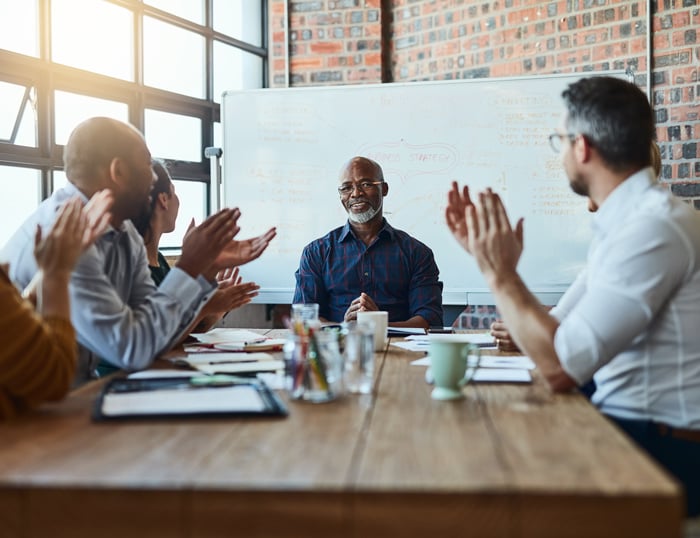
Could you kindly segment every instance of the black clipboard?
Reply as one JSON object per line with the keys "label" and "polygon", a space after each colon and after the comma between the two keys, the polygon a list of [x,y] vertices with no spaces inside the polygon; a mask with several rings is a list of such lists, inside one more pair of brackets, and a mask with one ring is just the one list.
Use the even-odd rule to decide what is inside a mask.
{"label": "black clipboard", "polygon": [[148,378],[139,379],[129,378],[116,378],[109,381],[102,390],[95,404],[92,417],[96,421],[106,421],[131,419],[254,417],[283,417],[288,415],[287,408],[280,398],[260,379],[231,376],[216,375],[208,376]]}

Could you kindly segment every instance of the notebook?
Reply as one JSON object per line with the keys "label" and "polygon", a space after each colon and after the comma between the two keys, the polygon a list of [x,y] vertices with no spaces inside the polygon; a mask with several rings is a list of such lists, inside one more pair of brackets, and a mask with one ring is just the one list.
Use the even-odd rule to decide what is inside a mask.
{"label": "notebook", "polygon": [[102,390],[96,402],[92,418],[98,421],[126,419],[215,417],[268,416],[287,416],[286,406],[279,398],[261,379],[225,375],[205,376],[199,374],[188,378],[176,377],[150,378],[116,378],[108,382]]}

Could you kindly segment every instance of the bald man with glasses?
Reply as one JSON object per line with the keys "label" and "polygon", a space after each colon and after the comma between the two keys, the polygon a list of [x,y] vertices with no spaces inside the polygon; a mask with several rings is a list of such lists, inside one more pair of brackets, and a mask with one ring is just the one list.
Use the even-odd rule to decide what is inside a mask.
{"label": "bald man with glasses", "polygon": [[348,215],[347,223],[307,245],[302,252],[299,268],[296,272],[295,303],[318,303],[321,320],[335,322],[356,320],[357,312],[383,310],[388,312],[389,326],[426,328],[443,325],[442,284],[439,280],[439,272],[431,249],[406,233],[391,226],[383,216],[383,199],[389,191],[381,166],[371,159],[359,156],[353,158],[342,168],[337,189],[342,204]]}

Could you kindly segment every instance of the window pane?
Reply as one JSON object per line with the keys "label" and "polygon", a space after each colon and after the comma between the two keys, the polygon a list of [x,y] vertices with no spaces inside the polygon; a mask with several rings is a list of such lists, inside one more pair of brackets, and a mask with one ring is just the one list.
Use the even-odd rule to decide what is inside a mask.
{"label": "window pane", "polygon": [[[0,101],[3,105],[0,109],[0,141],[12,143],[19,145],[34,147],[37,145],[35,104],[35,88],[31,88],[25,101],[25,86],[0,81]],[[15,139],[11,140],[17,116],[21,112],[20,123]]]}
{"label": "window pane", "polygon": [[215,30],[245,42],[258,46],[262,46],[262,11],[261,0],[240,0],[236,1],[226,0],[214,0],[213,15],[213,25]]}
{"label": "window pane", "polygon": [[101,0],[52,0],[52,56],[54,61],[82,69],[126,80],[133,80],[133,12]]}
{"label": "window pane", "polygon": [[38,205],[41,198],[40,171],[33,169],[5,166],[0,166],[0,190],[5,193],[12,193],[12,195],[0,197],[0,212],[3,224],[0,228],[0,247],[1,249],[26,218]]}
{"label": "window pane", "polygon": [[39,53],[37,0],[24,0],[20,2],[16,0],[0,0],[0,48],[27,55],[38,57]]}
{"label": "window pane", "polygon": [[204,9],[203,0],[147,0],[145,3],[164,11],[199,24],[204,24]]}
{"label": "window pane", "polygon": [[171,233],[165,234],[161,237],[160,248],[167,248],[169,247],[178,248],[182,246],[182,240],[189,224],[190,220],[194,218],[196,224],[200,224],[206,217],[206,184],[193,181],[173,180],[176,192],[180,200],[180,207],[176,223],[176,229]]}
{"label": "window pane", "polygon": [[214,147],[223,148],[222,126],[220,122],[213,122],[213,143]]}
{"label": "window pane", "polygon": [[201,162],[204,158],[201,137],[201,119],[193,117],[146,109],[145,114],[145,135],[148,146],[152,155],[157,158],[197,162]]}
{"label": "window pane", "polygon": [[63,170],[55,170],[53,173],[53,191],[58,190],[68,184],[67,176]]}
{"label": "window pane", "polygon": [[60,91],[55,91],[55,100],[56,144],[64,145],[73,129],[82,121],[94,116],[106,116],[126,122],[128,121],[128,105],[124,103]]}
{"label": "window pane", "polygon": [[32,88],[30,96],[30,100],[25,106],[20,123],[19,129],[15,140],[15,144],[24,146],[37,147],[38,145],[37,121],[36,114],[36,89]]}
{"label": "window pane", "polygon": [[215,41],[213,57],[214,61],[214,101],[220,103],[222,93],[227,90],[253,89],[262,87],[262,71],[263,63],[260,57],[220,42]]}
{"label": "window pane", "polygon": [[204,98],[205,86],[204,66],[205,46],[205,40],[203,36],[148,17],[144,17],[144,83],[150,86],[198,98]]}

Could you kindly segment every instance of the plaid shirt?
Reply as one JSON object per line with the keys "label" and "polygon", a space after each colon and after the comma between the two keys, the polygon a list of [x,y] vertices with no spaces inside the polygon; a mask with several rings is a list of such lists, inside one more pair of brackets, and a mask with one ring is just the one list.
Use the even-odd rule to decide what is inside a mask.
{"label": "plaid shirt", "polygon": [[416,315],[423,317],[431,326],[443,326],[442,299],[442,283],[438,280],[439,272],[431,249],[406,233],[392,228],[384,218],[383,226],[374,242],[368,246],[355,236],[349,224],[337,228],[306,246],[302,252],[299,269],[295,272],[296,284],[293,303],[319,303],[319,316],[331,321],[341,322],[351,302],[363,292],[372,298],[380,310],[386,310],[390,321],[404,321]]}

